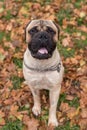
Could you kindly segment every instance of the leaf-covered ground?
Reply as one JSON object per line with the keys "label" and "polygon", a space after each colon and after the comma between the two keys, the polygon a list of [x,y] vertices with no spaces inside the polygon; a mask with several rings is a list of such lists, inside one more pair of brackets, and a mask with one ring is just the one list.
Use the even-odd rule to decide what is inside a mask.
{"label": "leaf-covered ground", "polygon": [[47,123],[49,110],[49,102],[48,91],[42,91],[41,97],[42,103],[42,114],[37,118],[33,115],[31,110],[33,103],[32,95],[29,88],[24,84],[24,80],[22,70],[22,66],[23,54],[27,46],[25,42],[25,38],[24,29],[27,23],[31,20],[40,18],[45,19],[49,19],[53,20],[60,25],[60,42],[58,42],[58,48],[60,52],[63,62],[65,69],[65,73],[63,83],[57,110],[57,115],[59,122],[59,126],[55,130],[85,130],[87,129],[87,1],[85,0],[27,0],[0,0],[0,130],[46,130],[53,130],[55,128],[49,127],[51,128],[47,127]]}

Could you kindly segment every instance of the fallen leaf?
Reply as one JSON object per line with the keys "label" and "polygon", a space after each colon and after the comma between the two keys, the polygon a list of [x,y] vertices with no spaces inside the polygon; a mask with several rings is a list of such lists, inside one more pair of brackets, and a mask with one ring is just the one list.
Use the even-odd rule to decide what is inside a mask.
{"label": "fallen leaf", "polygon": [[64,112],[68,111],[70,108],[68,104],[69,103],[63,103],[62,101],[60,108],[61,111]]}
{"label": "fallen leaf", "polygon": [[12,105],[10,109],[11,112],[17,111],[19,107],[16,105]]}
{"label": "fallen leaf", "polygon": [[28,10],[26,9],[27,8],[22,6],[19,12],[19,15],[23,15],[28,13]]}
{"label": "fallen leaf", "polygon": [[55,130],[55,127],[54,127],[50,125],[50,126],[47,127],[47,130]]}
{"label": "fallen leaf", "polygon": [[80,114],[80,106],[78,109],[72,108],[68,111],[67,110],[67,115],[69,119],[72,119]]}
{"label": "fallen leaf", "polygon": [[14,116],[21,121],[22,121],[23,117],[23,114],[22,114],[19,112]]}
{"label": "fallen leaf", "polygon": [[85,17],[86,15],[87,14],[83,11],[81,12],[79,13],[81,14],[79,14],[81,18]]}
{"label": "fallen leaf", "polygon": [[81,86],[80,86],[82,90],[86,93],[87,93],[87,78],[85,77],[86,78],[82,78],[80,82],[81,82]]}
{"label": "fallen leaf", "polygon": [[11,23],[7,24],[6,30],[9,31],[13,30],[12,29],[12,23],[10,22]]}
{"label": "fallen leaf", "polygon": [[28,127],[28,130],[38,130],[38,126],[39,126],[38,120],[34,119],[35,118],[30,119],[26,114],[23,119],[24,124]]}
{"label": "fallen leaf", "polygon": [[3,61],[5,59],[5,55],[1,53],[0,54],[0,61]]}
{"label": "fallen leaf", "polygon": [[79,28],[80,30],[86,33],[87,33],[87,27],[85,25],[81,25]]}
{"label": "fallen leaf", "polygon": [[78,124],[79,124],[81,130],[86,130],[87,128],[87,119],[84,119],[82,118],[80,119]]}
{"label": "fallen leaf", "polygon": [[84,108],[87,106],[87,93],[86,93],[82,91],[81,90],[80,101],[80,105],[83,109]]}
{"label": "fallen leaf", "polygon": [[67,95],[66,98],[66,100],[70,100],[70,101],[74,99],[74,96],[70,95]]}
{"label": "fallen leaf", "polygon": [[87,63],[83,60],[80,60],[80,66],[82,66],[86,64]]}
{"label": "fallen leaf", "polygon": [[0,118],[0,125],[5,125],[5,119],[1,117]]}
{"label": "fallen leaf", "polygon": [[64,47],[69,46],[70,39],[66,38],[65,37],[62,41],[62,43]]}
{"label": "fallen leaf", "polygon": [[87,108],[82,108],[81,113],[81,117],[83,118],[87,118]]}

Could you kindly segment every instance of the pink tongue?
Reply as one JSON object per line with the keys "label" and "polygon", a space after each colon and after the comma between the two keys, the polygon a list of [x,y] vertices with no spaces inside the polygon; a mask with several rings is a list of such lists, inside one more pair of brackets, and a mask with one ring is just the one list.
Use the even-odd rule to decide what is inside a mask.
{"label": "pink tongue", "polygon": [[38,50],[39,53],[44,54],[48,54],[48,52],[46,48],[42,48]]}

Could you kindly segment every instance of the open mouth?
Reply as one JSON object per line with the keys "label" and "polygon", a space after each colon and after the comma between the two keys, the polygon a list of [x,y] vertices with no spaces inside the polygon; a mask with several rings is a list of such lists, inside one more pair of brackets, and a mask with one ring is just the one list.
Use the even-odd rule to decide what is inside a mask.
{"label": "open mouth", "polygon": [[32,53],[31,51],[31,53],[33,57],[38,59],[41,60],[39,59],[43,60],[41,59],[47,59],[51,57],[52,55],[46,47],[41,47],[41,49],[40,47],[36,53]]}
{"label": "open mouth", "polygon": [[48,50],[47,49],[43,47],[44,48],[40,48],[38,51],[38,53],[42,54],[40,55],[47,54],[48,54]]}

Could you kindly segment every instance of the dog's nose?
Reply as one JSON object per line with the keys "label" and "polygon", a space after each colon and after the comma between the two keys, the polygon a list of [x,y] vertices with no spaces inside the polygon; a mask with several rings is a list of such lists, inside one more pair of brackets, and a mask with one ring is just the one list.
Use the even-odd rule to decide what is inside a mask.
{"label": "dog's nose", "polygon": [[47,41],[48,40],[48,36],[44,33],[41,33],[39,36],[39,40],[41,40],[44,41],[42,40]]}

